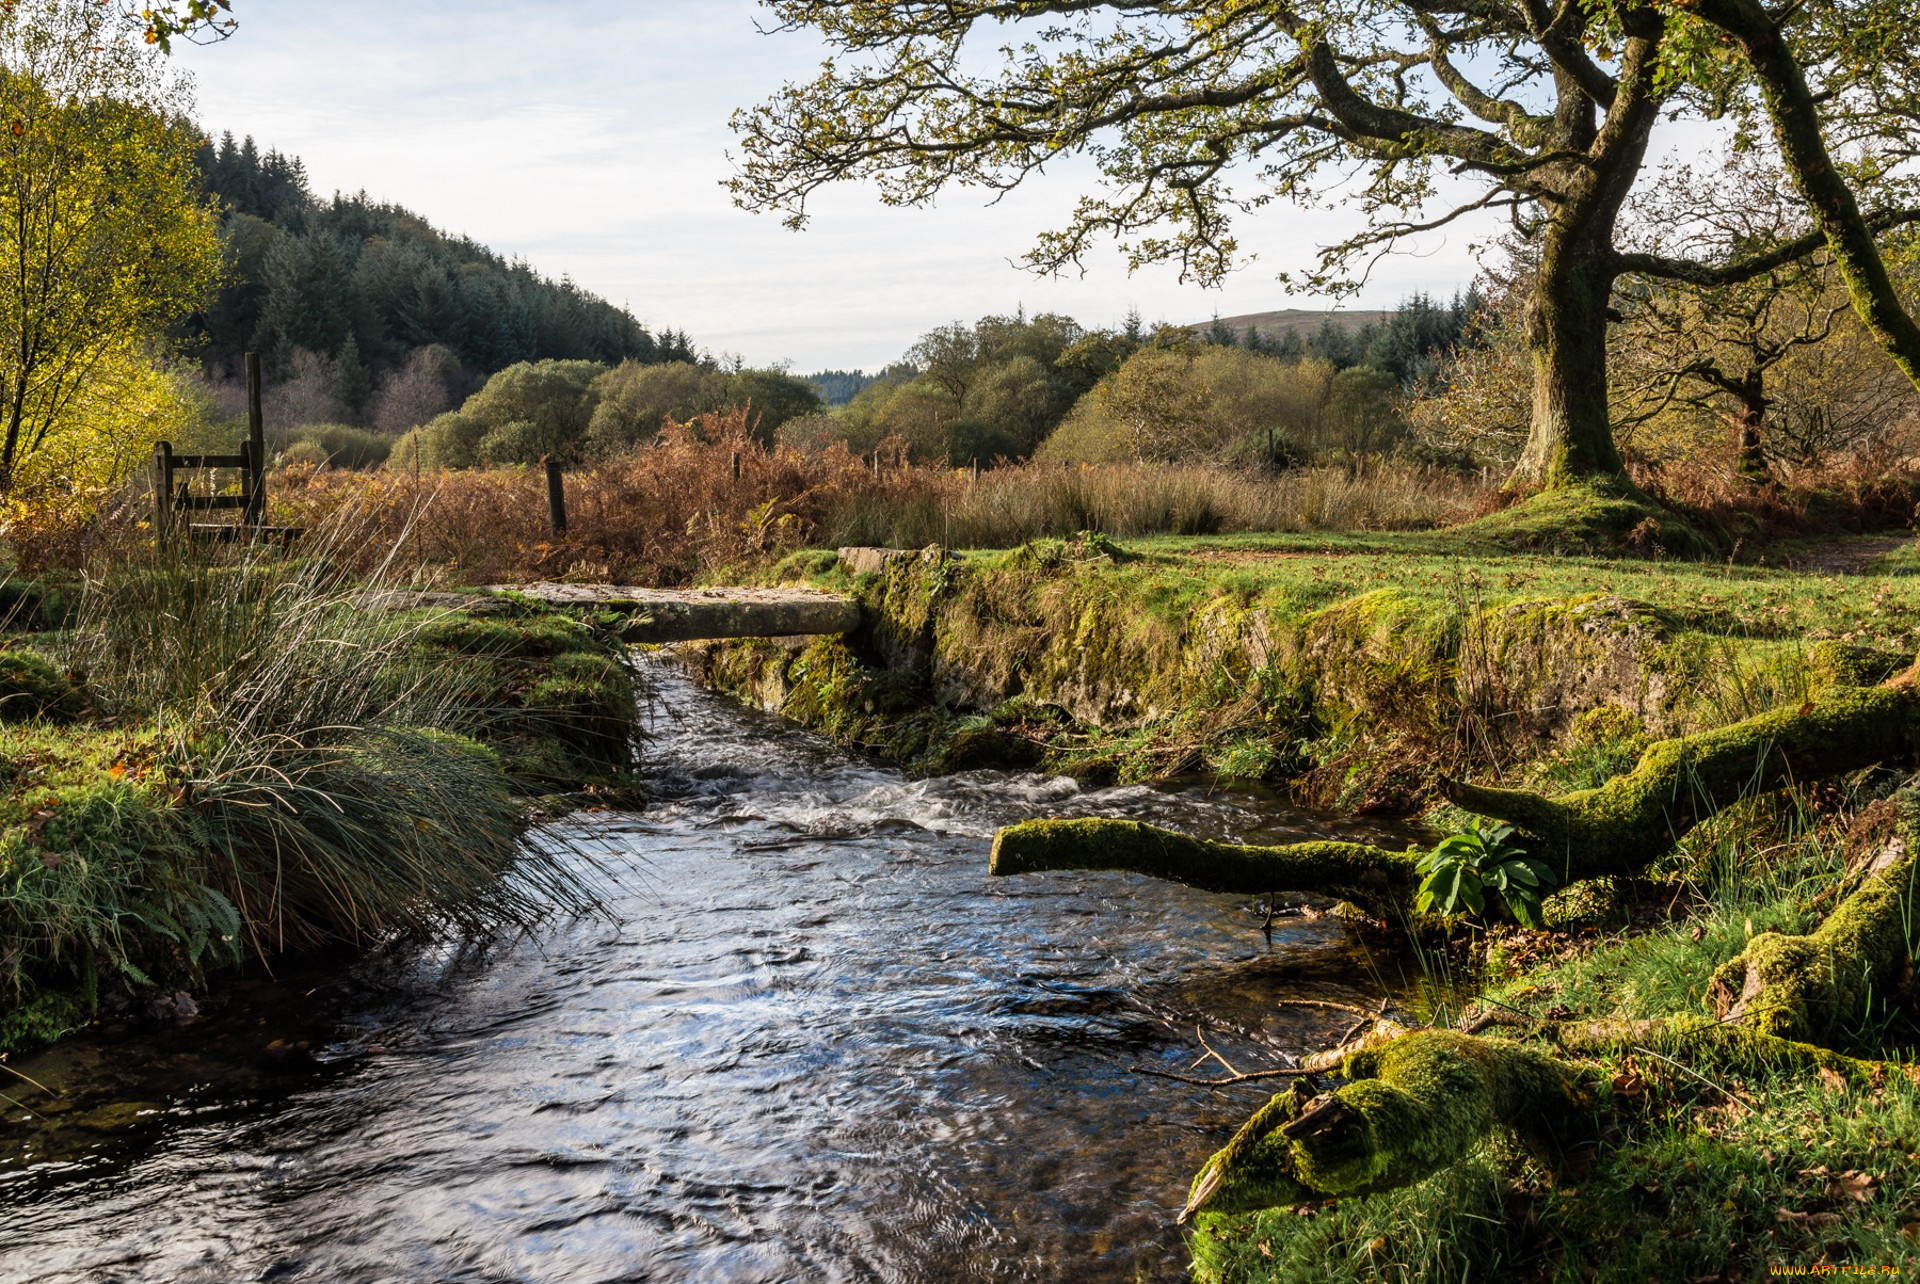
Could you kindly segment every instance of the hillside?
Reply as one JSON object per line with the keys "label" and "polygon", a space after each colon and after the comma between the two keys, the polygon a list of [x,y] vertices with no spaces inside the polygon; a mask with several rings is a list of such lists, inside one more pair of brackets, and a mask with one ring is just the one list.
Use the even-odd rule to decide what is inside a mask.
{"label": "hillside", "polygon": [[1196,333],[1204,333],[1217,324],[1224,325],[1239,335],[1252,326],[1266,340],[1278,340],[1291,333],[1305,335],[1317,330],[1329,321],[1343,329],[1352,330],[1383,322],[1392,315],[1392,310],[1345,310],[1281,309],[1226,317],[1188,324],[1185,328]]}
{"label": "hillside", "polygon": [[302,362],[332,362],[355,413],[384,372],[399,370],[421,349],[443,350],[471,377],[480,378],[520,361],[582,359],[611,364],[630,358],[644,363],[688,359],[694,354],[687,336],[670,330],[654,333],[626,310],[563,279],[557,281],[468,238],[444,232],[416,213],[360,195],[313,196],[300,160],[226,136],[200,149],[203,187],[221,208],[230,274],[215,303],[195,320],[203,361],[215,378],[236,370],[243,351],[261,351],[273,379],[288,379]]}

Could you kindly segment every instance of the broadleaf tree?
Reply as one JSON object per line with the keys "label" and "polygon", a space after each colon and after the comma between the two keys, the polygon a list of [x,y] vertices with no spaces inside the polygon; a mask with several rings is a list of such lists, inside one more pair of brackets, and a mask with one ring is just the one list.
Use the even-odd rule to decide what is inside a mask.
{"label": "broadleaf tree", "polygon": [[184,117],[185,96],[156,53],[141,43],[139,22],[91,0],[22,0],[0,9],[0,454],[0,496],[11,492],[26,463],[61,432],[86,430],[74,421],[90,380],[139,359],[157,332],[209,298],[219,270],[220,250],[215,214],[200,193],[193,155],[200,138]]}
{"label": "broadleaf tree", "polygon": [[[783,28],[815,30],[833,51],[821,73],[737,114],[736,201],[803,226],[812,193],[838,180],[872,181],[890,204],[921,205],[952,185],[1008,190],[1073,154],[1093,161],[1103,190],[1083,196],[1066,225],[1041,234],[1027,261],[1041,271],[1076,265],[1099,237],[1118,239],[1130,265],[1174,262],[1186,278],[1212,284],[1243,262],[1234,220],[1280,201],[1314,202],[1337,192],[1362,225],[1288,283],[1323,290],[1353,289],[1373,257],[1410,237],[1483,210],[1503,210],[1538,242],[1539,268],[1524,318],[1534,369],[1531,426],[1514,481],[1541,486],[1622,471],[1609,417],[1606,333],[1615,285],[1623,273],[1717,285],[1740,283],[1841,240],[1870,277],[1875,235],[1920,217],[1901,205],[1861,205],[1845,172],[1808,191],[1813,200],[1837,183],[1853,203],[1798,240],[1749,256],[1703,261],[1622,252],[1619,219],[1661,120],[1773,108],[1782,96],[1754,73],[1747,46],[1713,21],[1744,0],[1681,0],[1710,12],[1628,0],[1036,0],[765,0]],[[1769,31],[1813,23],[1794,4],[1784,17],[1761,10]],[[1828,39],[1814,57],[1851,57]]]}

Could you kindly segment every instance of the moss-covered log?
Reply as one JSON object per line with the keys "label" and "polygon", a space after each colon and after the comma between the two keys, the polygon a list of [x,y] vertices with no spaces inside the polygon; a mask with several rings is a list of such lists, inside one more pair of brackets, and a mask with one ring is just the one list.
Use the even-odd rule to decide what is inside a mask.
{"label": "moss-covered log", "polygon": [[1182,1220],[1198,1212],[1231,1214],[1308,1201],[1369,1194],[1415,1183],[1466,1157],[1497,1127],[1511,1127],[1530,1143],[1551,1152],[1595,1137],[1600,1084],[1594,1073],[1513,1041],[1429,1029],[1349,1054],[1338,1072],[1351,1081],[1336,1092],[1305,1100],[1300,1093],[1277,1095],[1205,1164],[1195,1181]]}
{"label": "moss-covered log", "polygon": [[1699,1014],[1640,1020],[1595,1020],[1546,1025],[1537,1030],[1570,1056],[1581,1059],[1625,1056],[1644,1051],[1670,1058],[1693,1069],[1760,1077],[1787,1070],[1809,1075],[1825,1069],[1866,1085],[1884,1081],[1891,1071],[1885,1061],[1856,1058],[1814,1044],[1787,1039]]}
{"label": "moss-covered log", "polygon": [[1636,873],[1670,850],[1696,823],[1736,801],[1799,781],[1821,779],[1910,754],[1920,736],[1920,698],[1910,686],[1898,684],[1878,687],[1838,687],[1822,692],[1804,705],[1773,710],[1722,729],[1656,743],[1647,749],[1634,770],[1599,787],[1551,799],[1527,792],[1442,781],[1448,799],[1469,811],[1507,821],[1521,829],[1529,851],[1562,873],[1562,881]]}
{"label": "moss-covered log", "polygon": [[1379,918],[1402,918],[1409,912],[1417,882],[1417,853],[1392,851],[1363,844],[1323,841],[1268,847],[1237,845],[1204,840],[1135,821],[1082,819],[1030,821],[1003,829],[995,836],[989,872],[1002,875],[1059,870],[1106,870],[1136,872],[1212,891],[1247,894],[1287,891],[1313,893],[1346,901]]}

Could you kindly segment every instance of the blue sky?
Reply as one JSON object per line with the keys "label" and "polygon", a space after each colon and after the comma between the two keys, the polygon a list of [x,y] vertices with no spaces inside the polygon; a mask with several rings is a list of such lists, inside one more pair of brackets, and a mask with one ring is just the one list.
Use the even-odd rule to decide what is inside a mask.
{"label": "blue sky", "polygon": [[[799,370],[884,365],[932,325],[1025,307],[1067,313],[1090,325],[1115,324],[1134,306],[1149,320],[1190,321],[1280,307],[1327,306],[1326,301],[1286,296],[1274,275],[1306,264],[1316,243],[1343,235],[1351,219],[1334,212],[1271,208],[1241,223],[1241,242],[1258,260],[1219,292],[1181,284],[1171,269],[1128,274],[1116,253],[1098,253],[1083,278],[1041,279],[1012,264],[1040,230],[1056,223],[1090,177],[1084,168],[1055,172],[991,207],[984,192],[953,191],[931,210],[887,209],[865,188],[847,185],[816,201],[814,223],[801,234],[735,208],[720,184],[729,172],[729,113],[816,69],[824,50],[806,35],[759,35],[753,0],[329,0],[239,0],[237,34],[219,45],[181,50],[176,60],[196,77],[200,121],[303,157],[317,192],[364,189],[627,306],[651,325],[683,328],[714,353],[736,352],[755,365],[788,360]],[[1356,306],[1388,306],[1415,289],[1448,294],[1475,274],[1468,242],[1488,235],[1483,225],[1428,236],[1415,253],[1383,260]]]}

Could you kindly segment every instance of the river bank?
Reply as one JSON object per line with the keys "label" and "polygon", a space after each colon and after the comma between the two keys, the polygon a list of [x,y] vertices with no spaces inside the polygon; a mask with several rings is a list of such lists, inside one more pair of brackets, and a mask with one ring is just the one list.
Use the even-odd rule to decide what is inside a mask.
{"label": "river bank", "polygon": [[520,835],[535,812],[566,810],[587,791],[632,790],[636,689],[619,643],[570,618],[509,602],[482,614],[380,610],[379,587],[351,580],[318,556],[294,561],[251,552],[211,563],[161,553],[106,567],[64,595],[20,587],[0,666],[0,760],[8,764],[0,799],[0,982],[6,989],[0,1052],[44,1044],[96,1022],[191,1019],[208,987],[235,970],[329,949],[359,950],[399,936],[487,932],[532,922],[553,908],[586,908],[593,892],[537,855],[520,852]]}
{"label": "river bank", "polygon": [[[1351,812],[1422,812],[1449,829],[1465,816],[1440,804],[1434,782],[1447,775],[1563,793],[1620,777],[1651,745],[1876,683],[1911,663],[1920,603],[1906,585],[1907,547],[1812,561],[1815,569],[1538,556],[1473,545],[1450,535],[1040,542],[1005,553],[852,551],[793,555],[763,578],[857,592],[867,623],[850,638],[693,647],[687,664],[708,682],[840,738],[937,771],[956,763],[1025,762],[1097,779],[1143,779],[1194,767],[1281,783],[1303,799]],[[1692,830],[1639,877],[1595,880],[1547,900],[1548,932],[1460,922],[1426,958],[1436,973],[1482,994],[1473,1012],[1427,1009],[1413,1023],[1447,1028],[1498,1017],[1529,1041],[1586,1023],[1650,1033],[1576,1055],[1592,1085],[1600,1145],[1571,1164],[1548,1160],[1502,1131],[1429,1179],[1368,1196],[1284,1199],[1272,1212],[1201,1212],[1191,1247],[1205,1279],[1751,1279],[1792,1266],[1914,1267],[1920,1227],[1916,1030],[1904,981],[1825,1029],[1824,1044],[1871,1060],[1703,1054],[1698,1040],[1663,1041],[1658,1022],[1715,1011],[1721,969],[1765,939],[1807,942],[1888,851],[1890,819],[1912,811],[1910,756],[1895,755],[1870,769],[1778,794],[1762,789]]]}
{"label": "river bank", "polygon": [[1728,724],[1840,681],[1877,680],[1909,661],[1920,634],[1920,600],[1902,590],[1905,550],[1881,553],[1889,574],[1846,575],[1764,567],[1503,552],[1441,533],[1040,541],[1006,552],[863,550],[803,552],[746,573],[765,584],[799,584],[857,594],[866,612],[862,630],[841,638],[709,644],[685,652],[702,679],[808,726],[929,771],[976,763],[1028,764],[1089,778],[1146,779],[1202,768],[1229,778],[1288,782],[1304,801],[1334,811],[1417,811],[1431,804],[1437,774],[1507,777],[1538,769],[1583,771],[1631,756],[1650,740]]}

